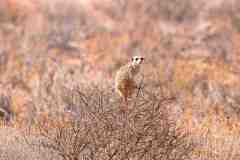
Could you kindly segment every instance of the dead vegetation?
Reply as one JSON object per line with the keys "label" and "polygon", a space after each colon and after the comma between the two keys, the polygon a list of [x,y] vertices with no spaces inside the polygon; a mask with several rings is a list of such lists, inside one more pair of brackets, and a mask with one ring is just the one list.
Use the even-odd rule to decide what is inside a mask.
{"label": "dead vegetation", "polygon": [[[69,109],[63,116],[51,118],[44,120],[37,120],[35,124],[25,135],[25,141],[31,148],[39,148],[48,150],[65,160],[70,160],[87,159],[91,160],[98,159],[118,160],[123,159],[150,159],[183,160],[190,159],[194,146],[190,136],[181,129],[177,127],[175,122],[167,115],[169,114],[165,109],[165,105],[174,101],[169,98],[155,99],[153,95],[148,97],[138,97],[133,99],[130,104],[126,113],[122,113],[120,110],[122,103],[118,100],[112,97],[112,93],[96,88],[88,89],[88,92],[75,88],[73,91],[68,92],[68,100],[66,100],[73,109]],[[39,139],[35,141],[29,140],[30,135]]]}
{"label": "dead vegetation", "polygon": [[[0,2],[0,81],[1,85],[0,94],[0,112],[3,119],[8,120],[7,128],[3,128],[0,155],[1,159],[31,159],[31,155],[37,159],[73,159],[80,158],[95,159],[98,155],[102,159],[158,159],[188,159],[184,156],[191,155],[191,159],[229,159],[236,160],[239,154],[239,144],[238,140],[240,128],[239,75],[239,43],[240,38],[239,29],[239,4],[238,0],[228,1],[217,0],[211,1],[201,0],[197,1],[189,0],[153,0],[145,1],[141,0],[129,1],[125,0],[115,1],[86,1],[74,0],[66,2],[62,0],[34,2],[30,0],[8,0]],[[140,52],[147,58],[143,68],[144,77],[144,91],[139,96],[132,99],[127,114],[123,115],[118,112],[121,104],[110,86],[114,86],[113,78],[117,69],[133,55]],[[22,140],[19,131],[29,125],[32,130],[25,135],[26,139]],[[187,140],[191,137],[195,143],[193,153],[191,147],[192,143]],[[16,131],[17,141],[14,134],[9,134],[8,129]],[[27,149],[28,153],[23,152],[21,146]],[[13,141],[4,141],[7,136]]]}

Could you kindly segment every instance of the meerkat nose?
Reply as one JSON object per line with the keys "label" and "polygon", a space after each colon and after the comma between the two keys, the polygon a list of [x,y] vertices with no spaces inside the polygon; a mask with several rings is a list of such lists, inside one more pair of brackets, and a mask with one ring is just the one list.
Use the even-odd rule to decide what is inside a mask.
{"label": "meerkat nose", "polygon": [[140,59],[140,63],[141,63],[145,60],[144,59],[142,56]]}

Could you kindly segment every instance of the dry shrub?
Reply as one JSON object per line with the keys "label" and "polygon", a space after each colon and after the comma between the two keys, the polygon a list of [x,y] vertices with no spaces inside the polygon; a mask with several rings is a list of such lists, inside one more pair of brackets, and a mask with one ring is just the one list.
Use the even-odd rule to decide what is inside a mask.
{"label": "dry shrub", "polygon": [[9,122],[12,117],[13,117],[13,113],[11,109],[11,103],[10,101],[11,97],[1,94],[0,97],[0,119],[5,121]]}
{"label": "dry shrub", "polygon": [[136,16],[135,18],[139,16],[139,14],[141,14],[142,18],[146,16],[152,19],[157,20],[161,19],[173,22],[179,22],[181,23],[187,21],[192,20],[198,16],[199,11],[196,4],[200,4],[199,3],[191,0],[182,0],[184,1],[174,0],[169,1],[161,0],[156,0],[142,1],[144,0],[130,1],[124,0],[122,1],[113,1],[109,4],[97,5],[97,9],[101,9],[102,10],[110,17],[116,20],[121,21],[128,17],[125,16],[127,15]]}
{"label": "dry shrub", "polygon": [[49,150],[66,160],[89,159],[89,160],[100,159],[124,159],[149,159],[182,160],[190,159],[190,156],[193,149],[193,144],[188,134],[176,126],[174,121],[170,119],[168,113],[165,108],[166,103],[170,103],[174,101],[167,98],[163,99],[157,99],[154,95],[150,96],[133,98],[130,102],[128,108],[124,113],[119,110],[123,104],[119,100],[112,97],[112,93],[98,88],[89,89],[86,91],[76,88],[70,92],[75,92],[64,98],[65,100],[72,108],[60,118],[50,118],[45,121],[38,120],[29,135],[33,135],[39,140],[31,143],[26,136],[26,141],[31,146],[39,146],[41,148]]}
{"label": "dry shrub", "polygon": [[147,3],[148,7],[147,10],[151,18],[152,17],[161,17],[166,20],[170,21],[177,22],[181,23],[185,21],[190,21],[197,17],[199,12],[194,4],[195,2],[191,0],[185,0],[181,1],[177,0],[166,1],[160,0],[153,0],[149,3],[148,1]]}
{"label": "dry shrub", "polygon": [[84,10],[86,9],[78,3],[76,2],[70,2],[70,3],[63,1],[54,1],[52,2],[45,2],[42,6],[42,14],[44,14],[45,20],[48,26],[47,29],[46,33],[41,33],[43,37],[47,38],[48,42],[48,47],[51,48],[72,49],[76,49],[75,46],[72,46],[72,42],[75,40],[81,40],[87,36],[89,32],[90,32],[95,29],[96,24],[92,24],[94,23],[94,17],[89,17],[88,13]]}
{"label": "dry shrub", "polygon": [[197,138],[198,148],[195,149],[194,154],[195,155],[193,158],[201,160],[235,160],[239,159],[239,143],[240,145],[239,139],[239,135],[235,134],[227,134],[219,136],[213,136],[213,134],[209,132],[209,133],[203,136],[201,136]]}

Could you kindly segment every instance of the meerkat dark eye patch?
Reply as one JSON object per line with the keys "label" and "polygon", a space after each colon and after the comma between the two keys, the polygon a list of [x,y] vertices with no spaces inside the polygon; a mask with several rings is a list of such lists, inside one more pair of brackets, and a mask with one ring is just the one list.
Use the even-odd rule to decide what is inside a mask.
{"label": "meerkat dark eye patch", "polygon": [[144,60],[144,58],[140,58],[140,60]]}
{"label": "meerkat dark eye patch", "polygon": [[135,58],[137,60],[140,58]]}

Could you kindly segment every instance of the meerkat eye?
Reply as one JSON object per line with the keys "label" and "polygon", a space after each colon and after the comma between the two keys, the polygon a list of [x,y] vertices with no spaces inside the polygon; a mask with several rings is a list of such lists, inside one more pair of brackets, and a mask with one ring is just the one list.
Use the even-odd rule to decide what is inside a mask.
{"label": "meerkat eye", "polygon": [[144,60],[144,58],[140,58],[140,60]]}
{"label": "meerkat eye", "polygon": [[136,58],[137,61],[139,58]]}

